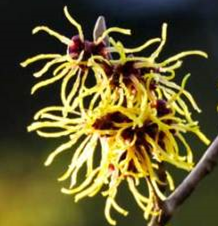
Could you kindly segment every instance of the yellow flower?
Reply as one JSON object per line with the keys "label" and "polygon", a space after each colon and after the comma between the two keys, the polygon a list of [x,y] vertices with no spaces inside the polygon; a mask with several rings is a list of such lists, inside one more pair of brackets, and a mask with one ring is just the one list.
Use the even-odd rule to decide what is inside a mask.
{"label": "yellow flower", "polygon": [[[84,39],[84,35],[80,24],[73,19],[70,15],[66,7],[64,7],[64,12],[66,17],[71,24],[75,26],[78,32],[78,35],[75,35],[70,39],[49,28],[46,26],[39,26],[33,29],[33,35],[41,31],[47,32],[49,35],[53,36],[59,40],[67,46],[67,53],[63,55],[54,53],[42,54],[32,57],[28,59],[21,63],[21,67],[25,67],[31,64],[43,60],[49,60],[44,66],[44,67],[37,72],[32,75],[37,78],[41,77],[50,69],[54,66],[57,66],[53,71],[53,75],[51,78],[41,81],[34,85],[30,93],[33,94],[39,89],[48,85],[52,84],[58,80],[63,79],[61,87],[61,98],[64,105],[69,105],[76,93],[80,85],[80,83],[85,84],[89,70],[92,65],[88,62],[90,57],[94,55],[103,57],[106,61],[109,58],[110,52],[106,45],[105,38],[111,33],[116,32],[128,35],[130,35],[130,30],[116,27],[109,28],[104,31],[99,37],[95,37],[95,30],[93,36],[93,41],[89,41]],[[68,92],[70,85],[70,80],[73,80],[74,84],[73,88]],[[98,82],[98,78],[96,78],[96,83]],[[93,85],[93,89],[95,89],[95,85]],[[97,87],[99,84],[96,84]]]}
{"label": "yellow flower", "polygon": [[[109,33],[114,31],[126,34],[130,34],[129,30],[114,28],[107,29],[99,38],[94,38],[94,42],[89,42],[84,39],[80,25],[71,18],[65,7],[64,12],[71,23],[77,27],[79,36],[74,36],[72,41],[43,26],[37,28],[33,31],[43,30],[56,37],[67,45],[68,50],[66,55],[40,55],[26,61],[21,65],[25,66],[38,60],[53,58],[35,77],[41,77],[53,64],[62,63],[54,70],[54,77],[39,83],[35,85],[32,91],[54,82],[62,78],[61,93],[62,105],[45,107],[34,115],[34,122],[28,127],[28,131],[36,131],[41,137],[66,137],[67,141],[51,153],[45,163],[46,166],[50,165],[57,155],[69,149],[74,149],[72,159],[65,173],[58,179],[62,181],[70,178],[70,188],[62,188],[63,193],[75,195],[75,202],[86,196],[92,197],[101,191],[106,198],[105,213],[106,218],[110,224],[115,225],[116,221],[111,217],[111,208],[126,216],[128,212],[115,201],[119,186],[122,182],[126,181],[130,190],[139,206],[142,210],[146,219],[160,212],[159,203],[165,199],[165,189],[174,190],[173,178],[163,165],[168,163],[185,170],[191,170],[193,166],[193,156],[191,148],[186,140],[185,136],[187,132],[195,133],[206,145],[210,142],[199,129],[198,122],[193,120],[188,106],[191,105],[196,111],[201,112],[192,96],[185,88],[189,74],[183,78],[181,85],[176,84],[173,80],[176,71],[182,64],[182,57],[194,54],[207,57],[206,53],[199,51],[185,51],[158,63],[157,59],[166,41],[166,23],[162,28],[162,37],[149,40],[142,45],[132,49],[125,48],[122,43],[109,38],[110,46],[106,46],[104,39]],[[160,43],[152,54],[146,57],[135,55],[154,43]],[[85,167],[86,173],[84,181],[79,185],[77,179],[79,171]],[[93,76],[95,83],[91,88],[85,84],[88,76]],[[77,75],[73,87],[69,90],[68,84],[74,75]],[[139,186],[144,180],[147,185],[147,189]],[[99,51],[90,51],[95,46]]]}
{"label": "yellow flower", "polygon": [[[62,152],[73,147],[75,148],[72,160],[66,172],[59,180],[64,180],[71,177],[70,189],[61,189],[65,194],[75,194],[75,202],[86,196],[93,196],[107,185],[109,187],[102,194],[107,197],[105,212],[106,217],[111,224],[116,224],[110,215],[110,210],[112,207],[122,214],[126,215],[128,213],[116,203],[115,199],[118,187],[122,181],[127,181],[130,189],[136,201],[144,213],[146,220],[151,214],[155,214],[154,209],[157,202],[157,197],[163,200],[166,198],[159,187],[168,185],[171,190],[174,188],[173,181],[169,173],[165,171],[166,181],[161,181],[158,176],[159,164],[163,162],[167,162],[183,169],[190,170],[193,165],[191,148],[186,141],[183,134],[189,131],[195,133],[207,144],[208,141],[199,130],[196,122],[186,120],[180,117],[176,116],[175,106],[177,105],[176,100],[169,102],[157,98],[155,106],[146,101],[143,112],[144,118],[142,126],[136,123],[139,116],[142,110],[140,105],[129,107],[124,107],[113,102],[113,93],[107,93],[108,97],[104,96],[106,100],[90,111],[76,112],[72,112],[71,116],[65,117],[62,115],[63,107],[50,107],[43,109],[36,114],[34,119],[36,120],[28,129],[31,131],[36,130],[39,135],[45,137],[53,137],[68,136],[68,141],[57,148],[48,158],[44,165],[50,165],[55,157]],[[86,175],[83,183],[77,186],[77,176],[80,169],[86,165]],[[146,192],[139,192],[137,187],[143,179],[146,181],[149,191],[149,196],[142,195]],[[178,146],[178,140],[185,146],[187,154],[181,155]],[[100,155],[97,152],[101,151],[101,160],[95,167],[93,163],[96,155]],[[180,110],[185,115],[186,107],[182,106]],[[96,150],[97,144],[101,144],[101,150]],[[173,83],[177,88],[179,87],[181,92],[184,88],[184,83],[181,88]],[[140,93],[141,97],[140,101],[146,93]],[[142,92],[146,92],[145,88]]]}

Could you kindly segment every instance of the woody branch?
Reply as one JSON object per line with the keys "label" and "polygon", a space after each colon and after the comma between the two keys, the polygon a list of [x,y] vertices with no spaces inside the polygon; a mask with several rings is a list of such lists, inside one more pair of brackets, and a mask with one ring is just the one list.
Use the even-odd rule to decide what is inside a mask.
{"label": "woody branch", "polygon": [[185,200],[191,195],[197,186],[206,176],[207,175],[212,172],[216,165],[218,161],[218,135],[206,151],[197,165],[170,196],[163,202],[162,208],[162,212],[161,216],[152,218],[149,224],[149,226],[164,226],[171,219],[178,207],[182,205]]}

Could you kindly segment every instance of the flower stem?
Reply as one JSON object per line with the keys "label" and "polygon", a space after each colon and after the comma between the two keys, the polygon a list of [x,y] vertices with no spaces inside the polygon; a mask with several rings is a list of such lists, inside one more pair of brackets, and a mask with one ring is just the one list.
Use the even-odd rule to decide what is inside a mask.
{"label": "flower stem", "polygon": [[156,216],[151,219],[148,225],[149,226],[164,226],[173,216],[177,208],[183,204],[183,203],[193,192],[202,179],[204,179],[207,175],[211,173],[215,167],[218,161],[218,136],[217,136],[209,147],[204,154],[199,162],[196,166],[183,181],[177,188],[163,203],[161,216]]}

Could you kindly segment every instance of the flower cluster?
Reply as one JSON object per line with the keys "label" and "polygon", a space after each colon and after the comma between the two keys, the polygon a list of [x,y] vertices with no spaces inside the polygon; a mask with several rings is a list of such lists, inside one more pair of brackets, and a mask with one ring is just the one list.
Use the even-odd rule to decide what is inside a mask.
{"label": "flower cluster", "polygon": [[[114,32],[130,35],[130,30],[113,27],[106,30],[92,41],[85,40],[81,27],[69,14],[65,6],[64,11],[67,18],[78,30],[78,34],[70,39],[44,26],[35,27],[33,33],[44,31],[58,39],[67,46],[67,53],[63,55],[57,54],[42,54],[31,58],[22,63],[23,67],[40,60],[48,60],[44,67],[33,75],[37,78],[41,77],[50,69],[53,74],[50,78],[39,82],[32,87],[32,94],[42,87],[52,84],[61,79],[60,95],[61,105],[53,106],[48,106],[40,110],[34,117],[34,122],[28,127],[28,131],[36,131],[41,137],[66,137],[67,141],[51,153],[45,163],[46,166],[50,165],[56,156],[66,150],[71,149],[73,154],[72,159],[65,173],[58,180],[62,181],[70,178],[70,188],[62,188],[63,193],[75,195],[75,202],[86,196],[92,197],[100,191],[106,197],[105,214],[106,218],[110,224],[115,225],[116,221],[111,216],[111,208],[126,216],[127,212],[115,201],[119,185],[125,180],[138,205],[142,210],[146,219],[155,214],[159,214],[158,204],[165,199],[165,191],[174,189],[173,179],[165,167],[165,162],[182,169],[191,170],[193,166],[192,150],[185,138],[185,133],[190,132],[198,136],[206,145],[210,142],[201,132],[197,122],[192,119],[189,107],[199,112],[200,111],[192,96],[185,88],[189,74],[183,78],[181,86],[173,82],[177,69],[181,67],[183,58],[189,55],[197,55],[207,58],[206,54],[201,51],[188,51],[177,54],[161,62],[157,60],[166,42],[167,30],[167,25],[163,24],[161,38],[154,38],[135,48],[130,49],[125,47],[122,43],[113,39],[110,34]],[[149,56],[142,56],[138,53],[154,44],[158,45]],[[78,184],[78,174],[82,168],[86,169],[83,182]],[[146,182],[147,186],[138,186],[142,181]]]}

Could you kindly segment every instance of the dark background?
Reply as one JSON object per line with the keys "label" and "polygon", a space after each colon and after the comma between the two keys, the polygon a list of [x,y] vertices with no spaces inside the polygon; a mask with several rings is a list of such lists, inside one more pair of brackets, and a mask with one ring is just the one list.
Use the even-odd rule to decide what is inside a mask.
{"label": "dark background", "polygon": [[[118,26],[132,29],[133,36],[127,38],[117,37],[125,42],[129,47],[143,43],[147,39],[160,36],[162,22],[166,22],[169,24],[167,44],[161,58],[167,57],[180,51],[192,49],[200,49],[205,51],[210,55],[208,60],[197,57],[190,57],[185,60],[183,69],[177,74],[177,81],[181,82],[182,77],[189,72],[193,73],[186,88],[191,91],[203,111],[200,115],[194,114],[194,118],[200,121],[201,129],[212,139],[216,136],[218,129],[216,106],[218,101],[218,0],[112,0],[108,1],[86,0],[75,1],[41,0],[36,1],[26,0],[0,0],[0,47],[1,51],[0,80],[0,117],[1,121],[0,138],[0,226],[67,226],[108,225],[103,215],[104,199],[99,195],[92,199],[84,199],[77,204],[73,203],[73,198],[62,194],[58,190],[63,186],[57,183],[56,179],[69,162],[69,156],[60,157],[50,168],[44,168],[43,163],[50,151],[58,145],[61,141],[41,139],[34,134],[28,134],[25,127],[31,123],[32,117],[36,110],[58,100],[56,90],[52,88],[44,89],[35,96],[30,96],[30,90],[35,81],[31,75],[38,66],[31,66],[26,69],[20,68],[19,63],[28,57],[41,53],[55,52],[64,54],[66,50],[64,46],[53,38],[43,33],[32,37],[31,31],[36,25],[45,24],[70,38],[76,31],[63,16],[63,6],[68,4],[69,12],[82,24],[86,38],[91,38],[94,24],[99,15],[105,15],[108,26]],[[173,220],[172,225],[182,226],[197,225],[201,226],[208,225],[213,226],[218,225],[217,213],[218,205],[218,168],[215,172],[203,181],[194,194],[178,211]],[[118,220],[118,225],[145,225],[141,211],[134,203],[133,199],[126,190],[122,188],[121,201],[130,211],[129,217],[124,218],[113,214]],[[190,137],[192,145],[197,161],[206,149],[196,138]],[[175,170],[177,185],[187,173]]]}

